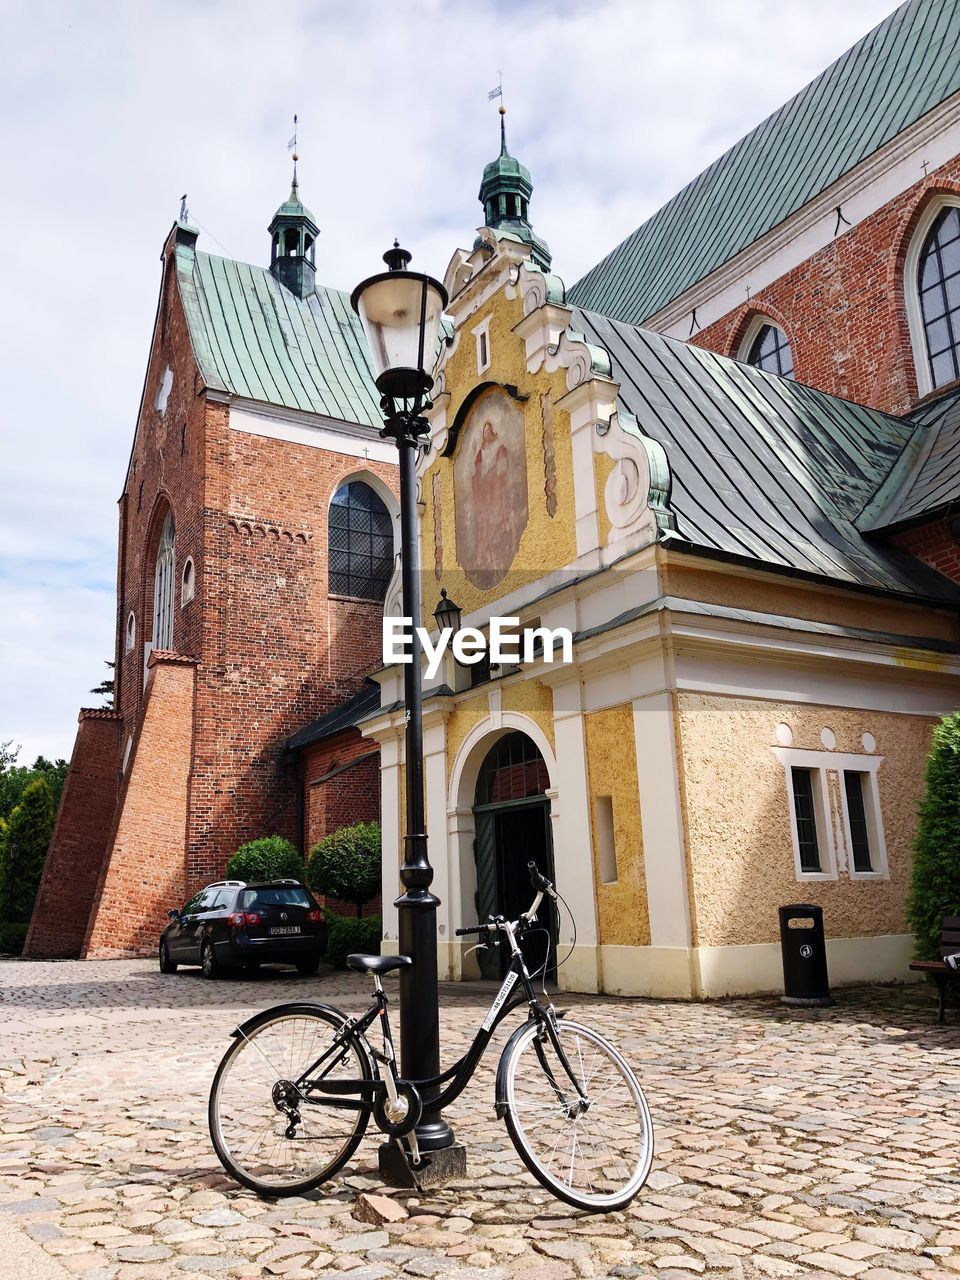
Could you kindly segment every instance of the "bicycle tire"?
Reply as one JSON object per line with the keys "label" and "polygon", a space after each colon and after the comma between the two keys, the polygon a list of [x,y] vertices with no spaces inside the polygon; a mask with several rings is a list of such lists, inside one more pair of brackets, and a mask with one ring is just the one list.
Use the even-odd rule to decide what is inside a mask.
{"label": "bicycle tire", "polygon": [[644,1185],[653,1160],[654,1138],[650,1112],[639,1081],[620,1053],[600,1034],[567,1019],[560,1019],[555,1026],[563,1049],[589,1102],[585,1110],[549,1038],[542,1038],[541,1026],[533,1020],[517,1031],[505,1047],[501,1067],[503,1115],[510,1137],[524,1164],[542,1186],[567,1203],[589,1212],[606,1212],[626,1207]]}
{"label": "bicycle tire", "polygon": [[[282,1197],[301,1194],[326,1182],[344,1166],[359,1145],[369,1121],[369,1111],[328,1108],[305,1102],[300,1109],[301,1121],[292,1140],[285,1135],[290,1116],[275,1105],[275,1091],[279,1081],[294,1081],[323,1051],[327,1038],[332,1044],[347,1018],[327,1009],[289,1004],[268,1009],[245,1025],[222,1058],[212,1083],[208,1107],[209,1130],[215,1151],[226,1171],[239,1183],[263,1196]],[[374,1072],[367,1050],[355,1035],[344,1041],[343,1054],[332,1066],[330,1079],[373,1080]],[[252,1130],[254,1139],[242,1145]]]}

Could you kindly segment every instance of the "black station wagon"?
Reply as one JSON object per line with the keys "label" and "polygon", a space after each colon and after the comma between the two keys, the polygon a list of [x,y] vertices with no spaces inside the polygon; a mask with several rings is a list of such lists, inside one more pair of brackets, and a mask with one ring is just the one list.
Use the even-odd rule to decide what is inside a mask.
{"label": "black station wagon", "polygon": [[230,969],[256,970],[262,962],[294,965],[301,975],[315,974],[326,945],[326,924],[321,909],[303,884],[287,879],[257,883],[224,880],[205,887],[181,909],[168,912],[171,921],[159,939],[159,962],[161,973],[175,973],[179,965],[200,965],[204,976],[211,979]]}

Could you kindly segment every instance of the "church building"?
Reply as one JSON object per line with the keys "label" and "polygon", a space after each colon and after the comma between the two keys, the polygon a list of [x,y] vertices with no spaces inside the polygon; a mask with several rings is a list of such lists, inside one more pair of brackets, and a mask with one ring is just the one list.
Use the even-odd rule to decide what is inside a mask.
{"label": "church building", "polygon": [[[319,226],[300,198],[295,170],[292,190],[269,224],[269,267],[254,266],[198,251],[198,234],[182,214],[163,247],[160,295],[140,410],[119,507],[117,627],[114,710],[81,710],[77,740],[25,950],[27,956],[107,956],[154,954],[168,909],[181,906],[197,888],[222,877],[230,855],[248,839],[279,833],[303,847],[342,823],[378,817],[376,754],[354,729],[314,770],[310,757],[286,750],[290,735],[353,695],[379,661],[382,605],[397,571],[398,518],[395,449],[379,438],[379,404],[359,323],[345,294],[315,283]],[[324,778],[336,772],[336,800],[326,806]]]}
{"label": "church building", "polygon": [[[420,465],[424,625],[445,593],[467,624],[485,630],[494,616],[573,633],[573,662],[459,666],[451,655],[424,692],[427,836],[440,906],[440,964],[443,977],[496,976],[499,960],[453,935],[496,910],[515,916],[531,896],[524,864],[534,856],[573,909],[550,918],[549,955],[563,989],[689,998],[780,988],[779,905],[822,905],[832,981],[907,980],[912,940],[904,920],[913,838],[931,726],[960,702],[960,69],[960,5],[910,0],[709,168],[568,290],[530,221],[531,177],[503,143],[480,188],[485,224],[471,248],[456,251],[445,274],[451,328],[437,365],[431,444]],[[382,705],[360,727],[381,749],[385,903],[395,895],[403,818],[402,668],[378,671]],[[396,910],[386,909],[384,950],[396,949]]]}

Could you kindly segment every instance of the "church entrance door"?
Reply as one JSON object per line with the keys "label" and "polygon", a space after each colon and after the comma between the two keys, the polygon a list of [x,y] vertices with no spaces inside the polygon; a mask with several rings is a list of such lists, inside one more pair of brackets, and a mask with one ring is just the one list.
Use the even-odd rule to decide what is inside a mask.
{"label": "church entrance door", "polygon": [[[533,740],[523,733],[513,732],[499,739],[485,758],[478,780],[474,810],[476,829],[475,852],[477,868],[477,919],[481,922],[498,913],[512,920],[529,907],[533,894],[526,865],[531,859],[548,879],[555,880],[548,799],[544,794],[549,782],[545,763]],[[530,933],[524,944],[524,953],[532,975],[547,966],[549,978],[555,974],[557,923],[554,905],[546,899],[537,915],[543,930]],[[500,980],[505,974],[509,956],[505,946],[477,952],[482,977]]]}

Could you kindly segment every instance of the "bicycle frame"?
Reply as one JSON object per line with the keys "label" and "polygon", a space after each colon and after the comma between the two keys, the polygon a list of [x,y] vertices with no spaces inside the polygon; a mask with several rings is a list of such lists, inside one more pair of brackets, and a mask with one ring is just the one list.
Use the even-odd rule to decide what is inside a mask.
{"label": "bicycle frame", "polygon": [[[432,1105],[442,1110],[454,1102],[467,1086],[498,1026],[514,1010],[525,1004],[529,1007],[529,1016],[541,1025],[541,1041],[546,1034],[580,1100],[587,1100],[569,1063],[554,1026],[555,1014],[538,1000],[517,939],[517,929],[513,923],[502,921],[494,927],[505,934],[511,948],[511,961],[506,975],[466,1053],[451,1067],[437,1076],[421,1079],[407,1079],[396,1074],[394,1049],[388,1014],[388,999],[376,974],[374,998],[369,1008],[356,1019],[346,1019],[330,1047],[292,1082],[305,1102],[319,1106],[371,1112],[386,1092],[394,1102],[397,1087],[412,1086],[423,1096],[426,1091]],[[326,1080],[322,1067],[328,1072],[344,1058],[350,1037],[359,1037],[374,1063],[383,1063],[390,1075],[389,1083],[379,1073],[371,1080]],[[369,1043],[366,1032],[379,1017],[384,1047],[380,1052]],[[537,1052],[543,1069],[559,1094],[560,1089],[538,1043]],[[511,994],[519,981],[523,990],[511,999]],[[528,919],[535,916],[535,908],[526,914]]]}

